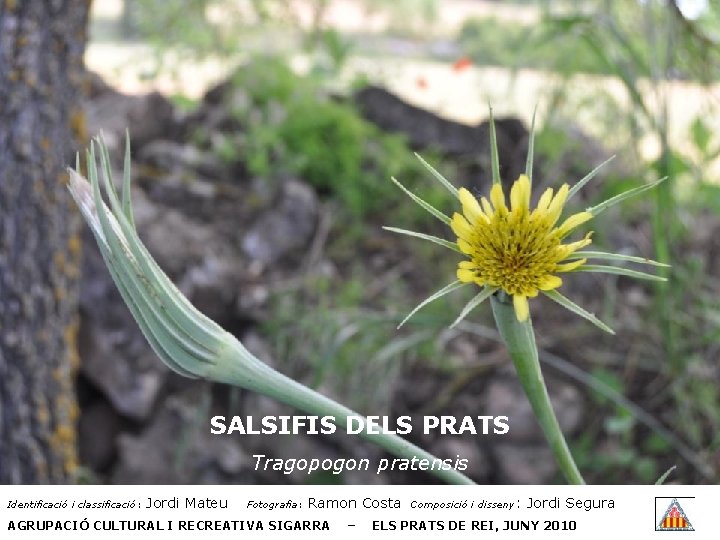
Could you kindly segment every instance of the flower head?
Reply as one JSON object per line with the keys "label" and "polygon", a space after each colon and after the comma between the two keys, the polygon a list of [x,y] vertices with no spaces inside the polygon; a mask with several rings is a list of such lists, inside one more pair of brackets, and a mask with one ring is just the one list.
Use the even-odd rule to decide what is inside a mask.
{"label": "flower head", "polygon": [[471,259],[459,262],[457,276],[461,282],[497,288],[512,296],[518,320],[523,321],[529,317],[528,299],[537,296],[539,291],[549,291],[559,287],[563,280],[555,274],[574,270],[586,263],[586,257],[563,263],[571,254],[591,243],[589,232],[582,240],[567,244],[561,242],[578,226],[593,218],[588,211],[573,214],[556,227],[569,193],[569,186],[565,183],[554,195],[552,187],[546,190],[534,210],[530,211],[530,179],[523,173],[510,189],[510,209],[506,205],[505,195],[501,183],[493,184],[490,193],[490,202],[483,196],[479,202],[465,187],[457,191],[463,214],[455,212],[450,224],[456,236],[459,249]]}
{"label": "flower head", "polygon": [[565,183],[556,192],[550,187],[543,193],[534,209],[530,209],[533,153],[533,134],[531,130],[526,171],[511,186],[509,207],[500,181],[499,164],[494,125],[491,114],[490,130],[492,175],[493,184],[488,197],[478,199],[465,188],[458,189],[419,156],[420,161],[445,188],[458,199],[460,209],[451,218],[402,186],[396,179],[392,179],[411,199],[436,218],[450,226],[457,240],[452,242],[434,236],[392,227],[384,227],[390,231],[431,241],[468,257],[458,263],[456,281],[433,294],[421,303],[402,321],[401,326],[417,311],[428,303],[468,284],[475,284],[483,288],[464,308],[453,324],[457,324],[473,309],[489,297],[500,292],[512,297],[516,316],[520,322],[528,321],[530,313],[528,299],[536,297],[541,292],[563,306],[609,332],[614,332],[594,316],[558,292],[564,280],[556,274],[575,272],[608,273],[664,282],[664,277],[618,266],[587,264],[590,259],[662,266],[666,265],[640,257],[596,251],[581,250],[591,243],[591,231],[584,238],[568,243],[563,242],[575,229],[608,208],[630,197],[654,188],[664,179],[626,191],[590,208],[561,219],[567,201],[599,171],[611,158],[594,169],[571,188]]}

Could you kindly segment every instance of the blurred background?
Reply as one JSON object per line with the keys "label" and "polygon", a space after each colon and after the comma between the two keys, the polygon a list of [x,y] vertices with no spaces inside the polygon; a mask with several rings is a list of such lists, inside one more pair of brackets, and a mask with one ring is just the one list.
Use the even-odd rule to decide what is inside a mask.
{"label": "blurred background", "polygon": [[[132,134],[134,197],[138,228],[151,253],[190,300],[272,366],[367,415],[508,415],[511,431],[505,436],[410,436],[436,456],[469,458],[468,475],[483,484],[562,482],[487,310],[479,309],[455,330],[446,329],[470,298],[458,293],[427,306],[398,332],[396,325],[418,303],[453,279],[457,260],[434,245],[382,231],[385,224],[449,238],[448,231],[416,206],[389,180],[391,176],[448,213],[454,204],[413,155],[416,151],[457,184],[483,194],[489,187],[488,104],[496,114],[503,181],[512,182],[524,170],[530,124],[536,107],[535,190],[575,182],[612,155],[617,155],[574,201],[575,211],[662,176],[670,179],[648,195],[622,204],[592,222],[594,248],[655,259],[672,265],[666,284],[645,283],[611,275],[579,274],[565,278],[564,293],[618,331],[613,337],[540,297],[531,308],[550,394],[578,465],[590,483],[651,483],[674,465],[670,483],[717,483],[720,471],[720,7],[709,0],[538,1],[431,0],[94,0],[88,13],[64,14],[88,23],[84,65],[68,83],[78,89],[69,122],[76,143],[57,158],[58,172],[91,137],[103,131],[120,178],[125,128]],[[253,454],[287,458],[382,457],[380,450],[349,436],[211,436],[209,417],[294,414],[292,410],[252,393],[174,375],[154,356],[118,295],[91,237],[59,191],[70,236],[67,249],[75,254],[82,239],[82,259],[65,295],[53,294],[44,324],[60,337],[54,357],[7,337],[26,323],[13,310],[14,297],[0,290],[5,339],[0,344],[0,404],[27,427],[27,439],[0,422],[0,455],[13,456],[19,466],[0,470],[5,482],[68,481],[99,483],[434,483],[421,473],[378,476],[372,473],[289,475],[254,470]],[[15,390],[12,363],[34,356],[57,364],[31,390]],[[13,231],[6,220],[0,246],[0,271],[7,263]],[[11,169],[0,166],[0,184],[9,185]],[[24,16],[1,11],[0,23]],[[83,57],[80,31],[75,55]]]}

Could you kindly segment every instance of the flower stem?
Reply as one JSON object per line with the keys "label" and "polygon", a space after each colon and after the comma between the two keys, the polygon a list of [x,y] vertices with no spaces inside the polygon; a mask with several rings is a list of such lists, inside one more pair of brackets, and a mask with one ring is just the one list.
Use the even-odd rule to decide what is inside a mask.
{"label": "flower stem", "polygon": [[502,293],[491,298],[493,314],[500,334],[508,349],[521,383],[539,423],[549,443],[559,467],[570,484],[585,484],[569,449],[551,404],[540,366],[535,338],[530,317],[524,322],[518,321],[512,304],[506,294]]}
{"label": "flower stem", "polygon": [[[225,344],[212,373],[207,376],[213,380],[224,382],[257,392],[310,414],[322,416],[333,416],[335,425],[344,430],[349,417],[363,418],[358,413],[278,372],[254,356],[237,340],[228,333],[225,337]],[[396,435],[387,433],[368,433],[364,430],[358,435],[398,457],[409,459],[427,460],[431,463],[438,458]],[[428,469],[430,473],[442,480],[451,484],[473,484],[474,482],[456,470]]]}

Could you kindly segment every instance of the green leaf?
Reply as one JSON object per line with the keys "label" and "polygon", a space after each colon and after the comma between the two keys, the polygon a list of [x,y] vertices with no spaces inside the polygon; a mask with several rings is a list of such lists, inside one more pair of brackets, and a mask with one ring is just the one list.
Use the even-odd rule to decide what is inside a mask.
{"label": "green leaf", "polygon": [[423,307],[435,300],[468,284],[456,280],[438,291],[424,300],[411,311],[398,326],[397,328],[401,327],[418,311]]}
{"label": "green leaf", "polygon": [[435,217],[447,225],[450,225],[451,220],[448,216],[441,212],[425,201],[417,196],[402,185],[398,180],[391,176],[391,180],[402,190],[415,202],[421,207]]}
{"label": "green leaf", "polygon": [[591,322],[601,329],[609,333],[614,335],[615,333],[612,329],[593,315],[576,304],[555,290],[549,291],[542,291],[545,295],[567,309]]}
{"label": "green leaf", "polygon": [[430,235],[393,227],[383,226],[382,229],[392,232],[422,239],[427,240],[462,254],[462,252],[455,243]]}
{"label": "green leaf", "polygon": [[696,117],[690,127],[691,134],[694,145],[702,154],[707,155],[709,145],[712,135],[712,133],[705,122],[700,117]]}
{"label": "green leaf", "polygon": [[598,173],[600,169],[615,158],[615,155],[613,155],[594,169],[579,181],[569,190],[567,200],[571,198],[586,184]]}
{"label": "green leaf", "polygon": [[602,273],[619,275],[641,279],[663,282],[668,280],[664,277],[655,275],[629,269],[611,266],[599,265],[584,265],[571,271],[575,272],[579,272]]}
{"label": "green leaf", "polygon": [[596,251],[576,251],[567,257],[568,260],[575,260],[584,258],[617,261],[624,261],[661,267],[670,267],[670,265],[662,263],[642,257],[611,253]]}
{"label": "green leaf", "polygon": [[595,206],[589,208],[586,210],[596,216],[600,214],[600,213],[617,204],[627,199],[640,194],[654,188],[667,179],[667,177],[664,177],[650,184],[629,190],[613,197]]}
{"label": "green leaf", "polygon": [[450,326],[451,329],[458,324],[473,310],[499,289],[496,287],[485,286],[480,293],[479,293],[467,303],[457,318]]}
{"label": "green leaf", "polygon": [[500,175],[499,158],[495,125],[492,107],[489,107],[490,131],[491,160],[492,176],[493,184],[499,184],[501,181]]}
{"label": "green leaf", "polygon": [[452,195],[458,198],[458,191],[456,187],[434,168],[422,158],[419,154],[415,153],[415,155],[420,161],[431,173]]}

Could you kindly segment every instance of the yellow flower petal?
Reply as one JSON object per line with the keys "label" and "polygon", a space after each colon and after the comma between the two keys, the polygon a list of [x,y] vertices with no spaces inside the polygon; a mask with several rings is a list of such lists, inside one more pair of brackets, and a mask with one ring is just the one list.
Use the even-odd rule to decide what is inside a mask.
{"label": "yellow flower petal", "polygon": [[458,238],[457,241],[458,248],[464,253],[468,255],[473,255],[476,251],[469,242],[461,238]]}
{"label": "yellow flower petal", "polygon": [[487,198],[483,197],[482,196],[481,201],[482,208],[485,214],[490,218],[494,215],[494,211]]}
{"label": "yellow flower petal", "polygon": [[539,280],[538,285],[538,289],[544,291],[548,291],[560,287],[562,284],[562,278],[549,274],[544,276]]}
{"label": "yellow flower petal", "polygon": [[503,216],[507,214],[508,210],[505,203],[505,195],[501,184],[494,184],[491,189],[490,196],[490,200],[491,200],[496,212]]}
{"label": "yellow flower petal", "polygon": [[561,245],[557,246],[556,251],[556,260],[560,261],[566,258],[577,250],[582,248],[588,245],[592,242],[591,237],[593,232],[588,232],[584,239],[569,244]]}
{"label": "yellow flower petal", "polygon": [[450,224],[453,231],[459,238],[470,239],[473,235],[473,229],[466,219],[463,215],[456,212],[453,216]]}
{"label": "yellow flower petal", "polygon": [[569,263],[561,264],[556,264],[554,272],[568,272],[573,270],[586,263],[588,259],[581,259]]}
{"label": "yellow flower petal", "polygon": [[578,226],[592,219],[593,215],[589,212],[581,212],[573,215],[567,218],[557,229],[557,233],[561,239]]}
{"label": "yellow flower petal", "polygon": [[460,188],[458,191],[458,196],[462,205],[463,213],[472,224],[479,222],[489,223],[489,220],[482,210],[476,198],[465,188]]}
{"label": "yellow flower petal", "polygon": [[569,187],[567,184],[563,184],[550,203],[547,210],[550,226],[554,225],[560,217],[569,192]]}
{"label": "yellow flower petal", "polygon": [[539,200],[536,209],[537,212],[543,212],[547,211],[549,205],[552,199],[553,195],[553,189],[548,187]]}
{"label": "yellow flower petal", "polygon": [[514,295],[513,300],[514,308],[516,315],[518,321],[523,322],[527,320],[529,316],[529,305],[526,296],[522,295]]}
{"label": "yellow flower petal", "polygon": [[529,209],[530,201],[530,194],[531,188],[529,179],[526,175],[521,174],[517,181],[515,181],[511,189],[510,195],[511,207],[513,211],[525,212]]}
{"label": "yellow flower petal", "polygon": [[458,268],[456,274],[458,279],[462,282],[472,282],[476,280],[475,272],[471,270],[462,268]]}

